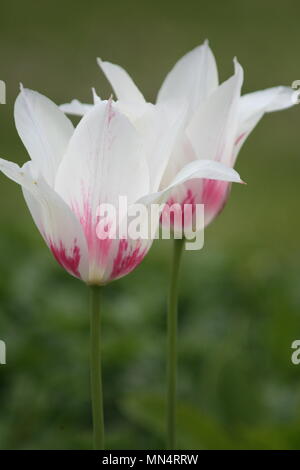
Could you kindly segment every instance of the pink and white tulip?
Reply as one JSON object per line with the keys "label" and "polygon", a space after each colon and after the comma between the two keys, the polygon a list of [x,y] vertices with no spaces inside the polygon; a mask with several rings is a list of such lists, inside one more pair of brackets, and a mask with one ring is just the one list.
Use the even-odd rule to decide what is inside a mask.
{"label": "pink and white tulip", "polygon": [[97,208],[103,203],[117,204],[119,196],[126,196],[129,205],[139,202],[146,204],[163,201],[175,188],[191,178],[207,178],[233,182],[242,182],[236,171],[222,164],[206,160],[193,162],[180,170],[169,184],[163,185],[162,178],[178,137],[182,130],[185,114],[180,108],[178,112],[164,104],[157,106],[147,105],[134,125],[113,101],[102,101],[95,96],[95,104],[84,116],[76,128],[60,109],[50,100],[37,92],[22,88],[15,104],[15,121],[17,130],[31,159],[21,167],[15,163],[0,159],[0,171],[22,186],[24,197],[33,218],[42,236],[58,262],[71,274],[89,284],[100,285],[128,274],[141,262],[151,247],[152,239],[100,239],[97,235]]}
{"label": "pink and white tulip", "polygon": [[[182,168],[188,163],[205,159],[223,163],[230,168],[234,167],[240,149],[253,129],[265,113],[287,108],[295,104],[294,92],[291,88],[279,86],[241,96],[241,89],[243,82],[243,70],[236,60],[234,75],[219,85],[216,61],[207,41],[181,58],[166,77],[159,91],[155,106],[174,106],[174,103],[185,103],[187,107],[185,122],[178,135],[174,149],[165,168],[160,188],[168,186]],[[201,203],[205,205],[205,224],[208,225],[224,207],[230,191],[230,182],[210,179],[195,180],[191,179],[184,184],[175,188],[169,198],[169,204],[178,203],[183,205],[187,203],[195,205]],[[146,102],[143,96],[126,71],[117,65],[98,59],[98,64],[110,82],[118,99],[118,105],[134,122],[150,104]],[[62,105],[62,109],[67,113],[82,114],[87,110],[89,105],[83,105],[75,99],[71,104]],[[192,228],[193,220],[184,220],[184,225]]]}

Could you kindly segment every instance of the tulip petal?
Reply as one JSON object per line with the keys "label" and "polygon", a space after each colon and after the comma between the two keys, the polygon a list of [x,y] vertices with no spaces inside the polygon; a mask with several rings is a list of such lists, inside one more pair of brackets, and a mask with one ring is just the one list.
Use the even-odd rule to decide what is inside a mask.
{"label": "tulip petal", "polygon": [[90,265],[90,278],[95,282],[100,282],[107,268],[114,246],[109,240],[103,240],[99,239],[96,232],[98,219],[97,211],[100,204],[109,203],[115,207],[117,214],[123,210],[119,208],[119,196],[126,196],[129,205],[149,191],[149,173],[147,163],[143,153],[142,143],[137,132],[126,117],[120,113],[110,101],[97,104],[92,111],[85,115],[78,125],[70,141],[69,147],[58,171],[55,186],[56,190],[73,210],[83,225],[89,249]]}
{"label": "tulip petal", "polygon": [[89,199],[92,209],[96,209],[100,203],[106,202],[113,204],[117,202],[119,195],[127,196],[129,202],[134,201],[149,190],[149,173],[140,136],[127,118],[118,111],[111,101],[104,101],[93,107],[91,112],[85,115],[78,125],[71,139],[66,153],[57,173],[55,188],[69,204],[76,202],[80,203],[85,195],[90,194]]}
{"label": "tulip petal", "polygon": [[[166,203],[169,207],[176,203],[176,210],[179,205],[184,216],[180,215],[173,220],[165,219],[165,213],[162,218],[162,225],[167,226],[171,223],[175,233],[180,233],[184,224],[185,235],[190,231],[194,233],[194,217],[196,204],[205,204],[204,224],[207,225],[222,208],[226,199],[230,185],[228,182],[235,182],[242,183],[239,174],[233,169],[216,161],[208,160],[196,160],[185,166],[178,174],[171,184],[162,191],[148,195],[142,198],[139,202],[146,205],[149,208],[151,204],[161,204]],[[192,211],[187,213],[185,211],[185,205],[189,205]],[[155,226],[151,228],[155,231]]]}
{"label": "tulip petal", "polygon": [[197,179],[204,179],[217,180],[229,182],[243,183],[237,171],[232,168],[213,160],[195,160],[184,167],[177,175],[170,185],[162,190],[142,197],[138,202],[145,204],[156,203],[160,201],[166,201],[170,196],[174,190],[187,181]]}
{"label": "tulip petal", "polygon": [[71,102],[62,104],[59,107],[62,112],[66,114],[74,115],[78,116],[82,116],[88,112],[93,108],[93,106],[101,102],[101,98],[99,96],[96,92],[95,88],[92,88],[93,104],[89,104],[83,103],[76,99],[73,99]]}
{"label": "tulip petal", "polygon": [[30,157],[34,162],[49,185],[53,186],[54,181],[57,169],[65,152],[70,138],[74,130],[72,123],[54,103],[46,97],[32,90],[21,88],[21,92],[17,98],[14,111],[15,121],[17,130],[28,152]]}
{"label": "tulip petal", "polygon": [[295,90],[288,87],[280,86],[258,91],[244,95],[240,99],[238,117],[238,127],[236,137],[234,153],[234,160],[235,160],[242,146],[251,132],[258,123],[265,113],[286,109],[296,104],[294,97],[295,97]]}
{"label": "tulip petal", "polygon": [[33,162],[28,162],[21,168],[14,163],[0,159],[0,170],[8,177],[22,186],[24,196],[32,216],[40,232],[57,261],[72,275],[86,281],[88,280],[88,259],[87,246],[82,228],[75,216],[59,195],[49,186],[40,173],[33,165]]}
{"label": "tulip petal", "polygon": [[92,91],[93,101],[94,105],[95,105],[101,102],[102,101],[100,96],[97,93],[94,87],[92,87]]}
{"label": "tulip petal", "polygon": [[216,161],[208,160],[198,160],[190,163],[185,166],[178,174],[169,187],[169,189],[190,179],[198,178],[202,178],[214,180],[226,181],[230,182],[243,183],[237,171],[232,168],[225,165]]}
{"label": "tulip petal", "polygon": [[88,104],[82,103],[78,100],[77,99],[73,99],[70,103],[65,103],[60,105],[59,107],[62,112],[66,114],[74,115],[78,116],[82,116],[92,109],[94,105],[92,104]]}
{"label": "tulip petal", "polygon": [[135,120],[134,124],[143,139],[145,146],[150,175],[150,185],[152,191],[157,191],[161,183],[162,178],[169,161],[174,159],[170,158],[173,151],[176,146],[176,141],[182,136],[185,122],[187,109],[185,103],[175,102],[170,103],[164,103],[149,107],[140,118]]}
{"label": "tulip petal", "polygon": [[107,79],[110,83],[118,99],[125,102],[130,102],[138,104],[145,104],[145,100],[142,94],[129,75],[123,68],[118,65],[109,62],[103,61],[98,57],[97,62],[100,68],[101,68]]}
{"label": "tulip petal", "polygon": [[[206,227],[222,209],[224,206],[228,196],[231,182],[243,183],[238,173],[233,169],[216,161],[208,160],[195,161],[185,166],[177,176],[171,186],[173,188],[170,194],[170,200],[177,202],[184,208],[184,204],[190,204],[194,210],[195,204],[204,204],[204,223]],[[193,217],[188,220],[185,216],[184,223],[185,233],[193,229]]]}
{"label": "tulip petal", "polygon": [[172,154],[170,158],[162,179],[160,187],[163,188],[167,187],[173,180],[181,169],[186,165],[191,162],[197,160],[197,156],[193,147],[185,132],[182,132],[178,137],[174,147]]}
{"label": "tulip petal", "polygon": [[[128,238],[109,240],[110,244],[110,255],[102,269],[101,274],[101,283],[104,284],[120,278],[132,272],[143,260],[152,246],[153,240],[149,239],[139,239],[135,240]],[[96,283],[99,282],[99,267],[95,275]]]}
{"label": "tulip petal", "polygon": [[165,79],[157,97],[157,102],[166,101],[176,99],[186,100],[189,105],[190,113],[199,107],[218,86],[218,75],[216,63],[214,56],[209,46],[207,41],[202,45],[197,47],[182,57],[174,66]]}
{"label": "tulip petal", "polygon": [[295,90],[291,89],[292,88],[281,86],[271,88],[246,94],[241,97],[239,111],[241,120],[245,120],[255,113],[260,112],[271,112],[288,108],[294,105],[296,103],[293,99]]}
{"label": "tulip petal", "polygon": [[187,129],[187,134],[198,159],[209,159],[219,161],[225,164],[232,166],[232,161],[233,149],[237,131],[238,119],[238,108],[240,97],[240,93],[243,80],[243,68],[235,61],[235,74],[217,88],[206,102],[204,106],[199,107],[192,119]]}

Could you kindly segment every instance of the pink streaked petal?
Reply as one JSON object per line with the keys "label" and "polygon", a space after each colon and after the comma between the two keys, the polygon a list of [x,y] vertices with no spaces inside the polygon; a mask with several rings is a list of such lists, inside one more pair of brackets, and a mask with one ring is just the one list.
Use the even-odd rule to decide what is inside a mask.
{"label": "pink streaked petal", "polygon": [[23,193],[24,197],[34,221],[45,241],[58,261],[72,274],[80,278],[84,281],[88,281],[88,252],[85,237],[79,221],[75,216],[68,205],[62,199],[48,184],[40,173],[34,162],[28,162],[21,168],[17,165],[7,161],[0,159],[0,167],[5,174],[22,186]]}
{"label": "pink streaked petal", "polygon": [[239,135],[238,136],[235,141],[234,145],[236,146],[240,144],[246,135],[248,133],[244,132]]}
{"label": "pink streaked petal", "polygon": [[[162,213],[161,223],[166,229],[168,226],[170,216],[170,223],[171,227],[176,232],[182,232],[182,228],[184,227],[186,231],[191,230],[195,222],[196,204],[202,204],[202,194],[203,180],[197,179],[192,179],[177,188],[172,193],[170,198],[168,199],[167,204],[170,208],[165,208]],[[177,203],[179,206],[178,211],[176,207]]]}
{"label": "pink streaked petal", "polygon": [[117,250],[117,245],[110,238],[102,239],[97,237],[97,230],[99,223],[97,214],[101,204],[110,204],[117,210],[117,221],[123,209],[119,209],[119,196],[126,196],[128,204],[133,203],[149,191],[149,175],[148,166],[144,155],[143,142],[139,134],[126,116],[119,112],[112,100],[108,102],[101,102],[85,115],[76,128],[58,172],[56,180],[56,190],[72,210],[83,229],[88,248],[89,270],[89,283],[101,284],[105,282],[112,269],[113,260]]}
{"label": "pink streaked petal", "polygon": [[110,257],[113,246],[113,240],[110,238],[99,238],[97,235],[97,225],[98,221],[97,218],[94,218],[92,212],[88,197],[84,198],[82,211],[75,202],[72,205],[72,209],[75,214],[79,220],[83,228],[87,243],[90,263],[91,264],[102,269],[105,269]]}
{"label": "pink streaked petal", "polygon": [[113,268],[110,276],[110,280],[119,278],[128,274],[140,264],[144,258],[150,246],[143,246],[142,242],[139,239],[135,242],[130,242],[126,239],[118,240],[118,250],[113,262]]}
{"label": "pink streaked petal", "polygon": [[205,207],[205,224],[208,225],[221,211],[224,207],[226,203],[230,189],[231,185],[230,183],[224,181],[212,180],[208,179],[204,180],[202,196],[202,200]]}
{"label": "pink streaked petal", "polygon": [[37,92],[32,90],[26,89],[21,86],[21,91],[15,102],[14,115],[17,130],[31,158],[49,185],[53,187],[56,173],[67,147],[69,141],[74,131],[74,128],[71,122],[55,104],[51,100]]}
{"label": "pink streaked petal", "polygon": [[[182,231],[182,227],[187,231],[192,230],[195,225],[196,204],[204,204],[205,225],[207,226],[219,213],[223,208],[227,200],[231,184],[226,181],[222,181],[209,179],[204,179],[200,182],[199,180],[192,180],[184,184],[182,188],[173,193],[167,202],[168,207],[163,210],[161,218],[161,222],[162,226],[167,227],[170,219],[170,226],[176,231]],[[173,205],[172,212],[170,210]]]}
{"label": "pink streaked petal", "polygon": [[79,271],[79,265],[81,257],[79,245],[78,247],[77,242],[75,238],[74,244],[70,252],[68,254],[66,247],[61,240],[58,244],[50,240],[48,241],[49,247],[55,258],[60,265],[71,274],[80,279],[81,277]]}
{"label": "pink streaked petal", "polygon": [[161,215],[161,222],[163,226],[167,227],[169,223],[172,228],[176,230],[180,230],[184,227],[192,227],[193,223],[193,217],[195,213],[196,205],[197,193],[190,188],[186,188],[186,190],[183,197],[176,201],[174,197],[169,198],[163,211]]}

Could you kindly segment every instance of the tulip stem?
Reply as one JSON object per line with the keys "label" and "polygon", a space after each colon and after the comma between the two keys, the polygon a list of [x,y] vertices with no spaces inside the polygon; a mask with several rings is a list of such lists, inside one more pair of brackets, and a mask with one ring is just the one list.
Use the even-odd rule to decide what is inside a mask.
{"label": "tulip stem", "polygon": [[100,319],[100,303],[101,287],[97,286],[89,286],[90,294],[90,304],[91,346],[90,355],[91,367],[90,365],[91,373],[91,395],[92,405],[93,427],[93,440],[94,450],[104,450],[104,424],[103,401],[102,381],[101,362],[101,353],[100,336],[101,332]]}
{"label": "tulip stem", "polygon": [[176,395],[177,373],[177,337],[178,293],[178,285],[180,262],[185,238],[173,240],[173,255],[171,271],[171,277],[169,291],[168,305],[167,328],[168,331],[167,336],[167,424],[167,450],[174,450],[176,445]]}

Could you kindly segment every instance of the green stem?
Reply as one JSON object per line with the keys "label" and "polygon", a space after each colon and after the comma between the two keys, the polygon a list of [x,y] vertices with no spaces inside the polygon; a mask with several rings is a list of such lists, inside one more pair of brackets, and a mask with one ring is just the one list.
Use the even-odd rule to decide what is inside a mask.
{"label": "green stem", "polygon": [[176,394],[177,372],[177,320],[178,288],[178,284],[180,261],[184,242],[184,238],[182,239],[174,239],[172,267],[171,272],[171,279],[169,292],[168,307],[167,328],[168,332],[167,337],[167,414],[167,450],[174,450],[176,442]]}
{"label": "green stem", "polygon": [[100,320],[100,298],[101,288],[98,286],[90,286],[90,310],[91,332],[91,349],[90,353],[91,355],[90,359],[91,363],[90,370],[91,368],[91,394],[92,404],[93,426],[93,442],[95,450],[104,450],[104,425],[103,402],[102,380],[101,363],[101,356],[100,335],[101,331]]}

